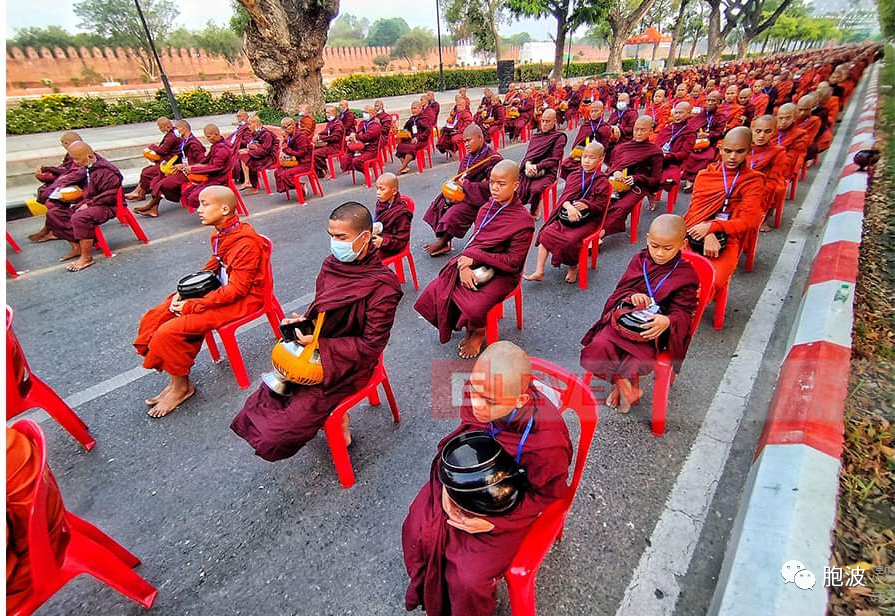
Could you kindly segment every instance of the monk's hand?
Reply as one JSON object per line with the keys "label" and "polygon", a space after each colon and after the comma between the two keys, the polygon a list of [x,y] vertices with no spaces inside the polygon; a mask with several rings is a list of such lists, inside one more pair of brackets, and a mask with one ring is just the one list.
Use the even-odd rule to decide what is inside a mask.
{"label": "monk's hand", "polygon": [[294,312],[289,315],[291,316],[281,319],[281,325],[287,325],[297,323],[306,320],[306,317]]}
{"label": "monk's hand", "polygon": [[702,240],[709,234],[711,227],[711,222],[707,221],[702,223],[697,224],[691,227],[687,230],[687,234],[691,237],[696,240]]}
{"label": "monk's hand", "polygon": [[633,305],[639,308],[645,308],[652,304],[652,300],[648,295],[641,293],[636,293],[631,296],[630,301]]}
{"label": "monk's hand", "polygon": [[474,262],[472,258],[462,255],[458,258],[457,265],[458,269],[471,268]]}
{"label": "monk's hand", "polygon": [[459,277],[462,285],[466,288],[470,290],[476,291],[477,287],[474,275],[471,268],[467,267],[464,267],[459,270]]}
{"label": "monk's hand", "polygon": [[373,244],[377,249],[380,248],[383,240],[382,236],[376,235],[375,234],[372,238],[372,242]]}
{"label": "monk's hand", "polygon": [[632,176],[625,176],[621,178],[620,178],[623,183],[629,186],[633,186],[634,182],[634,177]]}
{"label": "monk's hand", "polygon": [[714,233],[710,233],[704,237],[704,250],[703,252],[704,256],[711,258],[716,258],[719,256],[721,249],[720,243]]}
{"label": "monk's hand", "polygon": [[660,336],[670,325],[670,319],[667,315],[656,314],[649,322],[649,327],[642,332],[641,335],[645,340],[652,340]]}
{"label": "monk's hand", "polygon": [[568,202],[567,202],[562,205],[567,214],[569,221],[576,222],[580,220],[581,214],[579,210],[575,206]]}
{"label": "monk's hand", "polygon": [[182,314],[183,307],[186,300],[182,299],[179,294],[175,294],[172,298],[169,308],[170,311],[178,316]]}
{"label": "monk's hand", "polygon": [[486,533],[494,529],[494,524],[483,518],[477,517],[471,517],[463,516],[462,522],[457,522],[450,518],[447,523],[451,526],[471,534]]}
{"label": "monk's hand", "polygon": [[87,208],[89,204],[88,202],[82,202],[76,209],[76,211],[81,211]]}

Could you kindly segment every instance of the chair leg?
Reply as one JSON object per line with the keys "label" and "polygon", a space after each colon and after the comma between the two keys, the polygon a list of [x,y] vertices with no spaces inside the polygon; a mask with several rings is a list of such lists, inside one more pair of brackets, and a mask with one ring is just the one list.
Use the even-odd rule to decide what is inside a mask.
{"label": "chair leg", "polygon": [[580,290],[587,290],[588,264],[588,246],[589,242],[585,241],[582,244],[581,250],[579,254],[578,265],[578,276],[577,285]]}
{"label": "chair leg", "polygon": [[268,169],[264,169],[259,172],[259,176],[263,183],[265,190],[268,195],[272,194],[268,176]]}
{"label": "chair leg", "polygon": [[86,536],[93,541],[101,545],[113,554],[119,560],[130,568],[134,568],[140,564],[140,559],[94,525],[67,511],[66,517],[66,521],[73,530]]}
{"label": "chair leg", "polygon": [[411,276],[414,286],[415,290],[419,290],[419,285],[414,261],[412,255],[408,249],[407,254],[408,266],[410,270]]}
{"label": "chair leg", "polygon": [[642,200],[637,202],[631,210],[630,219],[631,228],[630,233],[630,244],[637,244],[639,226],[641,210]]}
{"label": "chair leg", "polygon": [[207,346],[211,357],[213,362],[216,363],[220,361],[220,354],[212,332],[206,333],[205,340]]}
{"label": "chair leg", "polygon": [[673,213],[675,208],[679,190],[679,186],[676,182],[668,193],[667,209],[667,213]]}
{"label": "chair leg", "polygon": [[250,380],[234,331],[224,330],[226,331],[218,330],[225,351],[230,362],[233,373],[239,387],[243,389],[250,385]]}
{"label": "chair leg", "polygon": [[393,417],[394,423],[399,423],[400,421],[399,409],[387,374],[383,366],[382,371],[383,376],[382,385]]}
{"label": "chair leg", "polygon": [[89,432],[89,428],[66,402],[49,386],[37,376],[31,374],[29,378],[33,382],[26,400],[27,404],[43,409],[89,452],[95,445],[95,440]]}
{"label": "chair leg", "polygon": [[83,535],[73,535],[70,541],[66,555],[66,561],[62,568],[70,570],[79,570],[89,574],[126,597],[148,609],[152,606],[159,592],[142,577],[125,564],[118,560],[113,553],[100,544]]}
{"label": "chair leg", "polygon": [[754,263],[757,251],[757,247],[759,232],[755,231],[748,240],[746,253],[745,272],[750,273],[754,270]]}
{"label": "chair leg", "polygon": [[729,283],[725,287],[718,292],[715,298],[715,311],[714,315],[713,326],[716,331],[721,331],[724,326],[725,315],[729,289]]}
{"label": "chair leg", "polygon": [[335,177],[335,171],[334,158],[328,156],[327,162],[329,173],[329,179],[334,181]]}
{"label": "chair leg", "polygon": [[126,208],[121,208],[123,220],[121,224],[125,224],[131,228],[138,240],[142,241],[144,244],[149,242],[148,238],[132,212]]}
{"label": "chair leg", "polygon": [[497,313],[492,310],[487,314],[486,321],[486,343],[491,344],[497,342],[499,335]]}
{"label": "chair leg", "polygon": [[323,427],[339,482],[344,490],[354,486],[355,479],[347,446],[342,430],[342,418],[349,409],[338,406],[326,421]]}
{"label": "chair leg", "polygon": [[653,436],[662,436],[665,432],[668,401],[671,383],[672,368],[670,364],[663,362],[657,362],[654,369],[654,379],[652,409],[651,428]]}
{"label": "chair leg", "polygon": [[282,335],[279,329],[279,324],[282,318],[277,312],[275,306],[273,309],[268,311],[265,316],[266,316],[273,332],[275,337],[278,338]]}
{"label": "chair leg", "polygon": [[99,226],[96,226],[94,230],[95,234],[95,242],[99,247],[101,251],[106,258],[111,258],[112,254],[105,237],[102,231]]}
{"label": "chair leg", "polygon": [[774,222],[773,224],[774,228],[779,228],[782,222],[782,216],[784,207],[785,197],[785,191],[780,197],[777,202],[775,206],[775,211]]}
{"label": "chair leg", "polygon": [[375,376],[371,381],[371,382],[368,386],[369,390],[368,401],[371,406],[379,406],[381,402],[378,391],[378,385],[372,385],[375,380]]}
{"label": "chair leg", "polygon": [[536,575],[530,572],[525,575],[515,575],[509,570],[505,575],[511,607],[512,616],[536,616],[536,596],[535,587]]}
{"label": "chair leg", "polygon": [[11,234],[8,231],[6,234],[6,240],[7,242],[13,250],[14,253],[20,253],[21,249],[20,247]]}
{"label": "chair leg", "polygon": [[405,276],[404,271],[403,262],[401,258],[396,258],[393,263],[395,267],[395,273],[398,279],[399,283],[403,285],[405,282]]}
{"label": "chair leg", "polygon": [[299,178],[295,178],[294,183],[295,190],[296,194],[296,202],[301,205],[305,205],[306,202],[305,197],[303,186]]}
{"label": "chair leg", "polygon": [[8,275],[12,278],[18,278],[18,272],[14,266],[8,258],[6,261],[6,270]]}
{"label": "chair leg", "polygon": [[521,290],[521,286],[517,291],[517,292],[514,296],[514,300],[516,321],[517,329],[521,331],[523,328],[523,299]]}

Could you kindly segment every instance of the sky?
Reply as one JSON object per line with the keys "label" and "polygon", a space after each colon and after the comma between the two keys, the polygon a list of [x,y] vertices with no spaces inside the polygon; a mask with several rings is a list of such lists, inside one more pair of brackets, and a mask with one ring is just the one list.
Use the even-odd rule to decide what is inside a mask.
{"label": "sky", "polygon": [[[59,0],[10,0],[6,3],[6,37],[12,37],[17,28],[57,25],[73,32],[78,30],[79,18],[73,13],[73,3]],[[411,27],[419,26],[428,27],[434,32],[436,25],[435,0],[424,0],[424,6],[417,5],[408,13],[408,0],[340,0],[340,14],[350,13],[359,17],[366,17],[372,22],[379,18],[403,17]],[[177,3],[180,10],[180,23],[191,29],[199,29],[210,19],[219,24],[227,23],[232,12],[230,0],[181,0]],[[521,32],[528,32],[534,40],[549,40],[548,33],[555,30],[555,23],[551,20],[541,20],[525,19],[501,27],[501,33],[508,35]]]}

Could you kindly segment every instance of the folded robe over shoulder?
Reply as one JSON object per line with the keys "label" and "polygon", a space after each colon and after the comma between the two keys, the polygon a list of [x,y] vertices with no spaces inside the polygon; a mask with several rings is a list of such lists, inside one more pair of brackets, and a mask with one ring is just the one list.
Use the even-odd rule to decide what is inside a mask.
{"label": "folded robe over shoulder", "polygon": [[[546,133],[538,132],[534,133],[528,146],[525,156],[520,164],[520,185],[517,193],[522,203],[535,208],[539,205],[541,196],[545,189],[556,180],[566,144],[567,138],[564,132],[556,130],[552,130]],[[537,166],[538,172],[543,171],[542,175],[530,178],[524,172],[526,163],[531,163]]]}
{"label": "folded robe over shoulder", "polygon": [[374,214],[374,220],[382,223],[383,229],[381,234],[382,240],[379,250],[382,260],[395,255],[406,248],[410,239],[411,227],[413,214],[407,206],[407,197],[403,197],[400,193],[396,193],[390,202],[377,201]]}
{"label": "folded robe over shoulder", "polygon": [[[535,245],[542,245],[552,254],[552,264],[555,268],[562,264],[570,266],[577,265],[582,241],[600,227],[609,204],[611,190],[607,175],[597,170],[589,174],[582,169],[578,169],[571,174],[566,181],[563,193],[557,198],[557,206],[538,233]],[[590,214],[580,226],[570,227],[563,224],[559,219],[560,210],[565,202],[584,202]]]}

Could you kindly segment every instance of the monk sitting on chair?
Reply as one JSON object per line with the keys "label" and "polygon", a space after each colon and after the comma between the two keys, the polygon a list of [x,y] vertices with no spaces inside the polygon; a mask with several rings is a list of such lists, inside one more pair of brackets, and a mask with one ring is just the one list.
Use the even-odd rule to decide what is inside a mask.
{"label": "monk sitting on chair", "polygon": [[818,153],[818,148],[817,143],[823,129],[823,124],[821,116],[814,114],[817,99],[814,94],[806,94],[799,99],[797,105],[796,126],[805,131],[809,144],[802,163],[815,160]]}
{"label": "monk sitting on chair", "polygon": [[[324,380],[318,385],[298,385],[285,395],[276,393],[265,384],[249,397],[231,424],[231,429],[250,444],[258,456],[270,462],[291,457],[313,438],[339,403],[367,384],[389,339],[398,304],[403,294],[396,275],[383,265],[378,251],[372,244],[372,217],[364,205],[347,201],[330,214],[328,229],[332,254],[326,257],[316,282],[315,298],[304,314],[285,319],[282,325],[311,324],[322,318],[320,334],[316,341]],[[305,346],[311,344],[316,337],[295,330],[296,343]],[[347,414],[343,425],[346,441],[350,442]]]}
{"label": "monk sitting on chair", "polygon": [[[572,448],[567,428],[556,405],[532,383],[530,362],[524,351],[511,342],[501,341],[489,347],[476,362],[464,391],[459,425],[439,443],[428,480],[412,503],[402,529],[403,558],[410,578],[404,605],[409,612],[423,605],[427,616],[491,616],[495,609],[497,585],[518,551],[531,526],[553,501],[567,494],[567,476],[572,457]],[[471,432],[489,433],[506,454],[525,470],[528,483],[517,505],[509,512],[498,514],[489,512],[506,508],[500,503],[488,506],[488,513],[468,510],[453,499],[458,498],[470,510],[473,506],[451,492],[440,478],[441,455],[456,437]]]}
{"label": "monk sitting on chair", "polygon": [[757,232],[764,214],[763,204],[765,178],[761,173],[752,170],[746,162],[752,143],[750,130],[744,126],[729,130],[720,146],[720,161],[711,165],[697,176],[688,210],[685,215],[690,248],[710,259],[715,270],[715,277],[713,295],[726,288],[737,266],[741,252],[750,234]]}
{"label": "monk sitting on chair", "polygon": [[353,170],[357,172],[362,172],[364,163],[377,157],[383,133],[382,126],[375,116],[374,106],[367,106],[364,110],[361,122],[356,130],[346,134],[346,149],[339,163],[343,171]]}
{"label": "monk sitting on chair", "polygon": [[173,293],[143,315],[133,344],[138,354],[143,357],[143,367],[167,373],[170,381],[159,394],[146,400],[150,417],[162,417],[170,413],[195,393],[195,386],[189,381],[189,375],[206,333],[263,307],[269,254],[263,240],[249,224],[240,222],[236,213],[236,196],[227,186],[212,186],[204,189],[199,196],[198,217],[203,225],[216,227],[211,237],[212,255],[202,270],[216,277],[221,284],[200,296],[185,298],[178,292]]}
{"label": "monk sitting on chair", "polygon": [[[51,197],[58,190],[70,186],[82,186],[86,179],[86,172],[84,168],[76,164],[68,152],[69,146],[73,143],[82,141],[77,132],[67,131],[62,134],[60,141],[66,153],[59,166],[40,166],[35,173],[35,178],[43,184],[37,191],[36,202],[43,205],[48,209],[60,206],[60,201]],[[59,239],[52,234],[45,222],[42,228],[37,232],[28,236],[29,241],[37,243]]]}
{"label": "monk sitting on chair", "polygon": [[696,140],[691,153],[682,168],[681,181],[681,189],[686,192],[692,189],[692,184],[698,172],[704,169],[717,158],[717,143],[725,133],[727,120],[718,109],[720,101],[720,93],[713,91],[707,96],[704,111],[690,118],[689,123],[690,128],[696,132]]}
{"label": "monk sitting on chair", "polygon": [[199,164],[189,165],[183,168],[183,172],[187,174],[188,183],[181,188],[187,207],[196,210],[199,206],[199,197],[202,191],[209,186],[227,186],[232,172],[231,162],[232,156],[232,149],[228,142],[221,134],[218,127],[214,124],[207,124],[204,129],[204,135],[211,145],[205,157]]}
{"label": "monk sitting on chair", "polygon": [[655,130],[660,130],[664,128],[669,119],[671,110],[671,106],[666,99],[666,93],[664,89],[658,88],[653,94],[651,102],[645,106],[644,115],[648,115],[653,119]]}
{"label": "monk sitting on chair", "polygon": [[795,122],[797,115],[797,106],[792,103],[785,103],[778,108],[776,116],[777,126],[777,133],[772,142],[784,148],[787,158],[787,169],[784,177],[790,181],[800,172],[803,161],[810,143],[809,137],[806,131],[796,126]]}
{"label": "monk sitting on chair", "polygon": [[440,152],[451,155],[457,152],[459,143],[463,141],[463,135],[466,127],[473,123],[473,118],[468,108],[468,100],[458,95],[455,98],[456,102],[454,108],[448,116],[447,123],[439,132],[439,137],[436,147]]}
{"label": "monk sitting on chair", "polygon": [[400,195],[398,177],[387,171],[376,180],[376,188],[377,200],[373,215],[373,234],[372,243],[378,249],[383,260],[402,252],[409,245],[413,213],[408,209],[406,199]]}
{"label": "monk sitting on chair", "polygon": [[405,123],[402,131],[398,131],[396,151],[396,156],[401,160],[401,165],[397,173],[401,175],[409,172],[409,165],[416,158],[417,152],[427,147],[432,128],[432,111],[425,113],[421,111],[421,103],[414,101],[411,105],[411,115]]}
{"label": "monk sitting on chair", "polygon": [[738,102],[738,93],[736,85],[730,85],[725,91],[724,100],[719,106],[719,111],[727,118],[725,131],[738,126],[742,126],[745,118],[745,107]]}
{"label": "monk sitting on chair", "polygon": [[192,164],[200,164],[206,157],[205,147],[199,139],[192,133],[190,124],[184,120],[177,120],[175,124],[175,129],[180,138],[178,149],[179,162],[174,165],[170,173],[166,175],[163,170],[153,181],[151,185],[152,198],[147,205],[134,208],[134,211],[143,216],[152,217],[158,217],[158,208],[162,198],[175,203],[179,203],[184,186],[188,185],[185,169]]}
{"label": "monk sitting on chair", "polygon": [[244,182],[239,188],[246,191],[250,194],[258,191],[259,171],[272,166],[276,161],[277,140],[275,135],[270,130],[263,126],[261,119],[257,116],[251,116],[248,121],[248,125],[251,132],[251,138],[245,149],[241,149],[239,156],[242,167]]}
{"label": "monk sitting on chair", "polygon": [[313,145],[311,139],[311,131],[301,127],[290,117],[286,117],[281,120],[284,140],[280,153],[280,165],[274,172],[277,192],[285,193],[294,187],[293,178],[297,174],[310,172],[313,162]]}
{"label": "monk sitting on chair", "polygon": [[[696,137],[696,132],[689,126],[690,104],[686,102],[679,102],[671,112],[671,123],[667,125],[657,133],[654,142],[661,148],[663,156],[661,186],[665,190],[670,190],[675,185],[680,183],[683,166],[692,152]],[[656,208],[651,198],[650,203],[650,211]]]}
{"label": "monk sitting on chair", "polygon": [[581,167],[573,172],[566,180],[563,192],[557,199],[558,207],[549,217],[539,231],[535,243],[538,247],[537,265],[535,271],[523,277],[530,281],[542,281],[548,254],[552,255],[552,266],[557,267],[565,264],[568,268],[564,281],[571,284],[577,280],[579,258],[582,241],[599,228],[609,203],[610,187],[607,177],[601,170],[604,148],[598,141],[592,141],[585,147],[581,157]]}
{"label": "monk sitting on chair", "polygon": [[150,191],[151,185],[161,174],[160,165],[179,153],[181,138],[171,120],[166,117],[160,117],[157,121],[157,126],[163,137],[159,144],[150,144],[144,149],[144,154],[152,163],[142,169],[138,184],[133,191],[125,195],[125,199],[139,201],[143,200]]}
{"label": "monk sitting on chair", "polygon": [[[606,302],[601,316],[582,339],[581,366],[604,380],[612,380],[612,389],[606,400],[606,405],[626,414],[643,393],[630,382],[632,378],[652,372],[658,351],[668,349],[675,372],[679,372],[692,335],[691,322],[697,303],[698,278],[692,266],[680,256],[686,241],[686,227],[682,217],[671,214],[662,214],[653,221],[647,235],[647,247],[634,255],[620,281]],[[639,331],[627,328],[620,317],[628,313],[637,318],[634,325]]]}
{"label": "monk sitting on chair", "polygon": [[604,109],[603,102],[596,101],[589,107],[589,118],[581,124],[572,145],[572,150],[567,158],[562,161],[559,174],[561,178],[566,179],[573,171],[580,170],[582,152],[585,146],[593,142],[599,142],[606,151],[610,143],[613,128],[603,120]]}
{"label": "monk sitting on chair", "polygon": [[441,344],[449,342],[453,332],[466,328],[466,335],[457,346],[460,358],[471,359],[478,357],[484,343],[487,312],[493,307],[504,300],[519,284],[534,231],[534,222],[517,195],[519,184],[519,168],[513,160],[503,160],[494,166],[490,174],[491,200],[479,209],[471,236],[461,253],[451,258],[420,296],[414,308],[428,321],[438,329]]}
{"label": "monk sitting on chair", "polygon": [[565,133],[556,129],[556,113],[551,108],[542,113],[540,125],[540,130],[533,135],[530,141],[525,155],[520,165],[520,172],[521,176],[518,196],[523,205],[527,206],[532,216],[536,217],[540,211],[541,199],[543,193],[552,183],[556,182],[559,168],[567,141]]}
{"label": "monk sitting on chair", "polygon": [[[433,257],[448,254],[452,249],[452,239],[464,237],[478,215],[479,210],[491,197],[489,182],[489,174],[496,164],[502,160],[502,156],[493,150],[486,141],[482,129],[477,125],[469,125],[463,133],[468,156],[459,162],[458,174],[454,183],[462,192],[462,196],[443,189],[431,203],[424,216],[424,221],[430,225],[435,233],[435,241],[425,245],[426,252]],[[449,192],[450,201],[444,192]]]}
{"label": "monk sitting on chair", "polygon": [[118,193],[122,186],[122,174],[113,164],[95,153],[89,145],[83,142],[75,142],[69,148],[69,152],[76,164],[85,169],[87,179],[84,185],[82,197],[77,201],[61,205],[47,210],[46,223],[53,235],[70,243],[72,250],[59,261],[78,260],[66,268],[72,272],[78,272],[95,264],[92,256],[95,237],[95,227],[104,223],[115,216]]}
{"label": "monk sitting on chair", "polygon": [[327,106],[325,110],[326,124],[322,131],[315,137],[314,164],[318,176],[322,177],[327,173],[328,157],[342,154],[344,146],[345,129],[338,117],[334,106]]}
{"label": "monk sitting on chair", "polygon": [[784,198],[787,182],[788,159],[784,148],[773,143],[772,137],[776,131],[776,119],[771,115],[762,115],[753,120],[752,129],[752,147],[746,161],[750,168],[761,173],[765,176],[765,192],[763,202],[765,217],[760,228],[761,233],[772,230],[765,220],[771,215],[777,203],[781,203]]}

